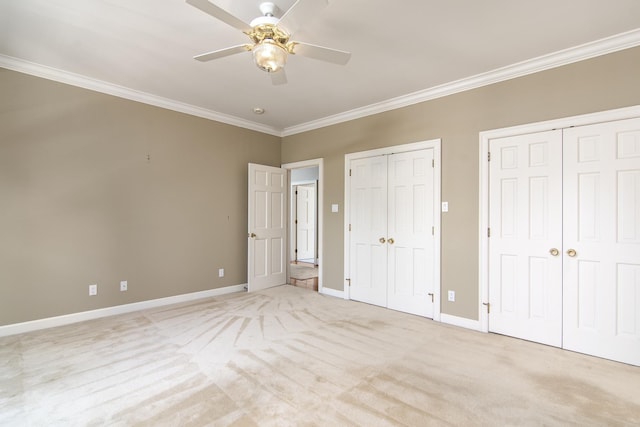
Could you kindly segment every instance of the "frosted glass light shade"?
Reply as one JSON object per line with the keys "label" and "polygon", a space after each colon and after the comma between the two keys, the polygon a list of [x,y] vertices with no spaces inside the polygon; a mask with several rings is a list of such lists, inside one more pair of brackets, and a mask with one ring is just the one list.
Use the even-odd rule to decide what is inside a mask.
{"label": "frosted glass light shade", "polygon": [[283,68],[286,63],[288,52],[272,40],[266,38],[252,49],[254,61],[259,68],[268,72],[276,72]]}

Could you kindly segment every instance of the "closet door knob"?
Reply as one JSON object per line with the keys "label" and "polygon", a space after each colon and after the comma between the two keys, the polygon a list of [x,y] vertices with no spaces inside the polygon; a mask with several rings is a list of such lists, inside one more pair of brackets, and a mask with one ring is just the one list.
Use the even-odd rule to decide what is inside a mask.
{"label": "closet door knob", "polygon": [[554,248],[550,249],[549,253],[553,256],[558,256],[559,254],[559,250],[557,248]]}
{"label": "closet door knob", "polygon": [[386,242],[385,238],[383,237],[382,236],[379,240],[380,243],[383,244]]}
{"label": "closet door knob", "polygon": [[389,244],[394,244],[394,240],[393,238],[389,238],[388,241]]}
{"label": "closet door knob", "polygon": [[575,257],[577,254],[576,250],[572,249],[568,249],[570,250],[567,250],[567,255],[571,257]]}

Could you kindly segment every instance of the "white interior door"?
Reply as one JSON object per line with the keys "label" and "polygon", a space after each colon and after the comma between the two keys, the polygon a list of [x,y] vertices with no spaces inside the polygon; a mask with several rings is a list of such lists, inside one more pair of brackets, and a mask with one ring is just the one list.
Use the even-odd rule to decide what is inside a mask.
{"label": "white interior door", "polygon": [[490,141],[491,160],[489,166],[490,227],[489,252],[489,331],[561,347],[562,340],[562,132],[558,130],[496,139]]}
{"label": "white interior door", "polygon": [[249,164],[248,195],[248,292],[285,284],[286,280],[286,213],[285,206],[287,181],[285,170],[275,167],[253,164]]}
{"label": "white interior door", "polygon": [[387,161],[386,156],[376,156],[352,160],[350,166],[351,171],[350,184],[350,216],[349,221],[351,225],[350,240],[350,298],[356,300],[382,306],[387,306],[387,247],[386,243],[387,233]]}
{"label": "white interior door", "polygon": [[640,366],[640,119],[627,120],[567,129],[564,136],[564,238],[565,248],[564,261],[564,348]]}
{"label": "white interior door", "polygon": [[349,213],[350,233],[349,257],[350,263],[350,298],[368,303],[429,317],[434,317],[437,276],[436,272],[437,248],[435,234],[436,199],[435,192],[434,149],[423,149],[394,154],[361,158],[351,160],[349,181],[350,207]]}
{"label": "white interior door", "polygon": [[388,159],[388,229],[387,233],[388,265],[388,308],[432,318],[434,309],[435,268],[434,205],[434,149],[428,149],[390,155]]}
{"label": "white interior door", "polygon": [[[534,341],[640,366],[640,119],[630,119],[490,140],[491,161],[489,165],[489,223],[492,231],[489,240],[489,330]],[[558,248],[557,256],[544,252]]]}
{"label": "white interior door", "polygon": [[309,184],[307,185],[300,185],[296,186],[296,224],[296,260],[316,263],[316,244],[315,240],[316,220],[316,184]]}

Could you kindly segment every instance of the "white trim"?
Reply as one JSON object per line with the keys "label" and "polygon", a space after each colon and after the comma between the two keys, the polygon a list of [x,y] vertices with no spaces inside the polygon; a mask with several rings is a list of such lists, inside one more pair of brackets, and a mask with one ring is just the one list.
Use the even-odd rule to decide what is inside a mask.
{"label": "white trim", "polygon": [[350,161],[356,159],[378,156],[383,155],[388,155],[431,148],[435,148],[441,141],[440,139],[432,139],[434,140],[423,141],[398,145],[384,147],[382,148],[363,151],[359,152],[349,153],[345,155],[345,159]]}
{"label": "white trim", "polygon": [[630,48],[640,46],[640,29],[633,30],[521,62],[469,77],[429,88],[359,108],[282,129],[277,128],[196,106],[187,104],[73,73],[42,65],[5,55],[0,55],[0,67],[116,96],[123,98],[228,124],[280,137],[284,137],[333,125],[443,97],[488,85],[562,66]]}
{"label": "white trim", "polygon": [[479,309],[481,330],[485,332],[489,331],[488,315],[482,304],[489,301],[488,267],[489,259],[489,239],[487,232],[489,225],[489,162],[487,161],[491,139],[513,136],[546,131],[556,129],[566,128],[640,117],[640,105],[600,112],[568,117],[546,121],[486,131],[479,133],[479,245],[478,271],[479,275],[479,298],[478,305]]}
{"label": "white trim", "polygon": [[484,308],[483,303],[489,303],[488,283],[489,243],[488,233],[489,221],[489,185],[488,181],[489,177],[489,165],[488,159],[490,134],[481,132],[479,148],[480,152],[479,157],[479,229],[479,259],[478,274],[479,288],[478,297],[479,295],[478,307],[480,330],[484,332],[488,332],[488,313]]}
{"label": "white trim", "polygon": [[300,186],[298,185],[305,186],[312,185],[317,183],[317,180],[305,180],[301,181],[291,182],[291,187]]}
{"label": "white trim", "polygon": [[345,297],[345,293],[342,291],[326,287],[322,287],[321,291],[319,287],[319,293],[325,295],[342,299],[346,299]]}
{"label": "white trim", "polygon": [[343,212],[343,252],[344,256],[343,265],[343,293],[344,299],[349,300],[351,299],[350,294],[350,232],[349,228],[350,206],[350,181],[349,183],[350,164],[351,160],[355,159],[355,153],[345,155],[344,166],[344,173],[343,177],[344,185]]}
{"label": "white trim", "polygon": [[640,45],[640,29],[635,29],[630,31],[531,59],[483,73],[380,102],[316,120],[286,128],[282,132],[282,136],[288,136],[396,109],[443,97],[500,82],[551,69],[603,55],[634,47]]}
{"label": "white trim", "polygon": [[433,320],[439,321],[441,315],[440,298],[442,285],[441,280],[441,213],[440,209],[441,203],[441,139],[430,140],[385,147],[361,152],[349,153],[345,155],[344,170],[344,264],[344,299],[350,299],[350,291],[348,279],[350,275],[350,242],[349,238],[350,192],[349,173],[351,161],[362,158],[428,149],[434,149],[434,221],[435,233],[434,237],[435,255],[434,263],[435,269],[434,273],[436,285],[434,299]]}
{"label": "white trim", "polygon": [[441,272],[441,252],[442,248],[441,241],[442,234],[441,225],[441,205],[442,201],[441,190],[442,185],[441,182],[442,169],[441,150],[441,139],[437,139],[437,142],[434,146],[434,159],[435,163],[434,168],[434,207],[435,211],[434,216],[434,245],[436,249],[434,252],[435,282],[438,286],[435,287],[433,320],[436,321],[441,321],[441,295],[442,291]]}
{"label": "white trim", "polygon": [[[324,212],[323,214],[324,198],[323,194],[324,186],[324,158],[308,160],[284,164],[280,166],[289,171],[287,181],[289,189],[288,194],[288,198],[291,192],[291,177],[290,170],[313,167],[318,167],[317,197],[318,233],[317,241],[318,285],[318,292],[323,293],[324,264],[323,253],[323,234]],[[287,248],[287,254],[290,254],[290,248]],[[289,227],[291,226],[291,221],[288,219]],[[288,270],[288,262],[287,267]]]}
{"label": "white trim", "polygon": [[136,90],[93,78],[8,56],[0,54],[0,67],[59,82],[130,100],[219,122],[280,137],[282,136],[279,129],[200,107]]}
{"label": "white trim", "polygon": [[482,331],[480,321],[465,318],[451,315],[442,313],[440,320],[443,323],[455,326],[461,327],[478,331]]}
{"label": "white trim", "polygon": [[60,326],[122,314],[174,304],[223,295],[238,292],[243,292],[245,288],[246,284],[240,284],[226,287],[150,300],[87,311],[7,325],[0,326],[0,337],[18,334]]}

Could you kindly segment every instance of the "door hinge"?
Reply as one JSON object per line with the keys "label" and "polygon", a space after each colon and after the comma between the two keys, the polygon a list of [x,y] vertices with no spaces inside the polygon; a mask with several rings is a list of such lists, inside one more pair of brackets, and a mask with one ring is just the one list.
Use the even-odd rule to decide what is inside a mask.
{"label": "door hinge", "polygon": [[296,224],[297,226],[298,222],[298,221],[297,218],[294,222],[294,224]]}
{"label": "door hinge", "polygon": [[490,314],[490,303],[483,303],[483,306],[484,304],[487,308],[487,314]]}
{"label": "door hinge", "polygon": [[351,285],[351,281],[348,277],[346,280],[348,283],[349,288]]}
{"label": "door hinge", "polygon": [[352,171],[353,170],[349,169],[349,174],[350,178],[352,175]]}
{"label": "door hinge", "polygon": [[490,163],[491,159],[491,154],[492,153],[488,152],[488,160]]}
{"label": "door hinge", "polygon": [[351,233],[352,228],[351,224],[349,224],[349,230]]}
{"label": "door hinge", "polygon": [[435,228],[436,227],[432,226],[432,236],[436,235],[435,234]]}
{"label": "door hinge", "polygon": [[488,228],[487,234],[487,238],[488,236],[490,239],[491,235],[490,228]]}
{"label": "door hinge", "polygon": [[296,195],[298,195],[298,191],[296,189],[295,194]]}
{"label": "door hinge", "polygon": [[432,159],[432,168],[435,168],[435,159]]}

